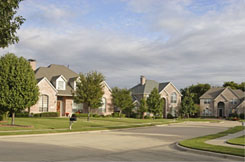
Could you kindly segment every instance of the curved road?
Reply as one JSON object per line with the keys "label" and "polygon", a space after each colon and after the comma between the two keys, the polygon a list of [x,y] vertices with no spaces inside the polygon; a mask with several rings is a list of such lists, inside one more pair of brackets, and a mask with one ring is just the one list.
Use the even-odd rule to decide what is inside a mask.
{"label": "curved road", "polygon": [[223,161],[230,161],[230,159],[220,158],[222,157],[214,157],[203,154],[198,154],[179,150],[174,147],[175,143],[184,139],[215,133],[226,130],[227,128],[240,124],[237,122],[230,122],[226,121],[222,123],[209,123],[193,122],[151,127],[135,128],[119,130],[90,132],[72,133],[37,135],[24,136],[4,137],[0,137],[0,161],[216,161],[214,162]]}

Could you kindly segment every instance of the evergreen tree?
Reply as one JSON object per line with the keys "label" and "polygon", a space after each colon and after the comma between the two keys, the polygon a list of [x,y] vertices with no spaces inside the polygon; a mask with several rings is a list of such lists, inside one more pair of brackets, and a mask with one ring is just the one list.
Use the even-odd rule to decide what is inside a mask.
{"label": "evergreen tree", "polygon": [[13,54],[5,54],[7,55],[1,57],[0,60],[0,107],[4,112],[8,111],[8,112],[12,113],[12,125],[14,125],[14,123],[15,113],[23,110],[30,107],[35,104],[38,101],[39,91],[35,77],[34,71],[32,69],[28,61],[22,57],[19,58]]}
{"label": "evergreen tree", "polygon": [[156,88],[154,88],[147,99],[147,104],[149,112],[153,113],[154,117],[154,120],[157,115],[162,115],[163,107],[163,100],[158,92],[158,89]]}
{"label": "evergreen tree", "polygon": [[102,74],[95,71],[96,72],[90,72],[84,75],[85,74],[80,74],[80,78],[79,79],[76,83],[76,90],[73,95],[75,103],[83,103],[87,105],[88,107],[88,117],[87,119],[89,122],[90,118],[90,112],[91,108],[97,109],[98,108],[101,106],[102,106],[102,98],[104,93],[103,91],[103,87],[102,83],[104,80],[105,79],[103,75]]}
{"label": "evergreen tree", "polygon": [[145,98],[143,97],[140,102],[139,108],[138,111],[139,112],[142,119],[144,119],[144,113],[147,112],[148,108],[147,109],[147,104]]}
{"label": "evergreen tree", "polygon": [[130,114],[132,110],[133,106],[134,107],[132,98],[129,90],[125,89],[120,89],[117,87],[116,87],[112,89],[112,97],[113,97],[112,101],[114,106],[118,108],[119,108],[119,115],[121,118],[121,113],[124,112],[126,112],[128,117],[129,115],[130,117]]}
{"label": "evergreen tree", "polygon": [[23,0],[1,0],[0,3],[0,48],[3,48],[8,47],[9,44],[13,44],[19,41],[19,39],[16,35],[16,30],[20,28],[20,26],[24,21],[25,19],[21,16],[16,16],[15,18],[15,14],[18,12],[16,11],[19,7],[19,3]]}
{"label": "evergreen tree", "polygon": [[194,94],[193,93],[189,93],[191,92],[187,89],[186,94],[181,103],[181,114],[184,116],[189,118],[190,116],[194,116],[196,112],[197,113],[199,110],[199,106],[195,105],[194,100],[193,102],[193,98]]}

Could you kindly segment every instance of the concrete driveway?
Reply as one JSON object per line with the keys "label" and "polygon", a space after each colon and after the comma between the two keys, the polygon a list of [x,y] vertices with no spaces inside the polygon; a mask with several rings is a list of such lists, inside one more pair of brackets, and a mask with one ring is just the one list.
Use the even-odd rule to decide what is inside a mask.
{"label": "concrete driveway", "polygon": [[194,122],[174,124],[161,126],[137,128],[118,130],[106,131],[88,132],[64,134],[53,134],[12,137],[0,137],[0,161],[216,161],[229,161],[229,159],[215,157],[187,152],[176,149],[174,144],[178,141],[189,138],[215,133],[226,130],[227,128],[240,124],[237,122],[228,122],[226,121],[222,123],[202,123]]}

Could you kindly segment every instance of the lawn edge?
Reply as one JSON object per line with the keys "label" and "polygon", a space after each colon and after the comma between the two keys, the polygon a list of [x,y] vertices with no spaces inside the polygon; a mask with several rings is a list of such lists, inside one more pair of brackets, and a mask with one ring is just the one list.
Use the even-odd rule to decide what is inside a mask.
{"label": "lawn edge", "polygon": [[236,159],[234,160],[242,160],[242,161],[244,160],[244,156],[242,156],[230,154],[219,152],[211,151],[207,150],[203,150],[195,148],[191,148],[186,146],[181,145],[179,142],[175,142],[177,143],[175,144],[178,149],[195,153],[200,154],[204,155],[203,154],[205,153],[207,155],[214,156],[222,158],[227,158],[232,160]]}
{"label": "lawn edge", "polygon": [[[201,151],[208,152],[216,153],[225,155],[229,155],[238,157],[242,157],[244,161],[245,155],[245,149],[242,150],[244,150],[244,154],[243,155],[237,154],[226,152],[225,152],[218,150],[212,150],[205,148],[198,148],[194,146],[184,145],[186,144],[182,144],[180,143],[186,141],[190,140],[194,140],[198,138],[201,139],[199,138],[204,138],[208,136],[217,135],[221,133],[224,133],[235,128],[235,127],[232,127],[230,128],[225,131],[216,133],[217,134],[211,134],[203,136],[201,136],[189,139],[183,140],[178,142],[178,145],[189,149]],[[214,146],[224,147],[233,148],[228,146],[216,145],[209,144],[207,145]],[[231,133],[227,133],[229,134],[226,134],[222,136],[216,137],[218,138],[226,136]],[[215,139],[217,138],[211,138],[213,139],[208,139],[210,140]],[[203,141],[204,144],[206,144],[208,144],[204,142],[206,141]],[[245,128],[245,127],[243,127],[243,131]],[[239,126],[235,126],[237,127]],[[237,132],[239,132],[238,130]],[[235,131],[234,133],[236,133]],[[209,140],[205,140],[207,141]]]}
{"label": "lawn edge", "polygon": [[240,144],[229,142],[229,140],[225,142],[228,144],[238,146],[244,146],[245,148],[245,145],[241,144]]}

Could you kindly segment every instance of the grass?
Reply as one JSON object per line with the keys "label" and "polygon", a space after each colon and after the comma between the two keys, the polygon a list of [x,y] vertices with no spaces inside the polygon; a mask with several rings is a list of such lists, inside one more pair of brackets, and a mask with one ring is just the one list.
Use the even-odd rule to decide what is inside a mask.
{"label": "grass", "polygon": [[245,135],[243,136],[242,136],[228,140],[227,143],[237,145],[245,146]]}
{"label": "grass", "polygon": [[245,149],[236,148],[224,146],[214,145],[208,144],[204,142],[210,140],[225,136],[229,134],[235,133],[241,131],[245,129],[245,127],[241,126],[237,126],[229,129],[226,131],[215,134],[199,137],[182,141],[179,143],[182,147],[183,146],[194,149],[209,151],[214,152],[223,153],[232,155],[243,156],[244,158],[245,154]]}
{"label": "grass", "polygon": [[[78,118],[78,121],[73,124],[71,132],[72,131],[78,131],[101,130],[115,129],[124,128],[128,128],[148,126],[160,125],[164,124],[175,123],[186,121],[206,121],[217,122],[220,120],[200,119],[182,119],[178,120],[170,119],[144,119],[122,118],[91,118],[91,121],[87,122],[86,118]],[[9,135],[32,134],[53,133],[66,132],[70,132],[69,127],[69,119],[67,118],[16,118],[15,121],[15,125],[33,126],[29,128],[17,127],[2,127],[0,126],[0,136],[3,135]],[[10,124],[11,120],[9,118],[7,123],[0,123],[0,125],[4,125]]]}

